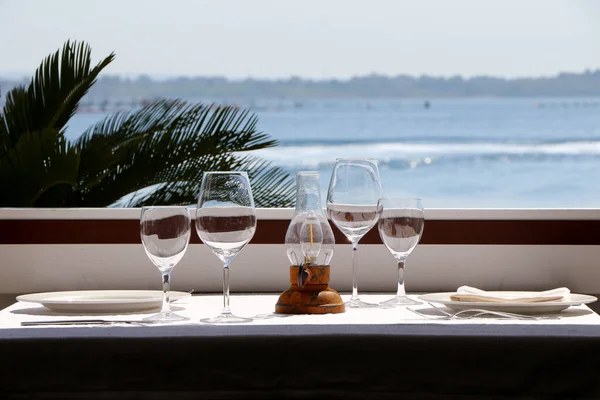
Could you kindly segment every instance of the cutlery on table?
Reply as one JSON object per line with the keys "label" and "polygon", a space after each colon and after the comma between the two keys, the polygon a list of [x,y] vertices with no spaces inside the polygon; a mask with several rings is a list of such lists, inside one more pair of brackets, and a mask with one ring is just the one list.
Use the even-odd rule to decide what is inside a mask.
{"label": "cutlery on table", "polygon": [[21,322],[21,326],[40,326],[63,325],[107,325],[118,324],[141,325],[148,325],[156,323],[152,321],[132,320],[114,320],[92,319],[88,319],[86,320],[59,320],[37,321],[27,321]]}
{"label": "cutlery on table", "polygon": [[410,311],[425,318],[440,320],[465,319],[472,319],[481,316],[488,315],[502,318],[522,320],[535,320],[558,319],[562,318],[558,315],[548,316],[538,316],[496,311],[480,309],[466,309],[454,313],[450,313],[434,305],[430,304],[433,308],[443,314],[438,316],[434,315],[425,314],[417,310],[410,308],[406,308]]}

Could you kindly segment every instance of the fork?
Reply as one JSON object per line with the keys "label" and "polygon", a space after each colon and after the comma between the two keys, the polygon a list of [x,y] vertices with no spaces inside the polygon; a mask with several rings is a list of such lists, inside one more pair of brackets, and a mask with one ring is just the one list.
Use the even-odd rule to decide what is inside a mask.
{"label": "fork", "polygon": [[549,319],[546,317],[539,317],[524,315],[510,313],[506,313],[486,310],[477,309],[473,309],[463,310],[453,314],[448,313],[444,312],[444,315],[435,316],[422,313],[414,309],[406,307],[408,310],[420,316],[428,319],[439,320],[466,319],[470,319],[485,315],[489,315],[503,318],[521,320],[530,320]]}
{"label": "fork", "polygon": [[463,318],[465,319],[469,319],[485,315],[490,315],[505,318],[523,320],[535,320],[556,319],[560,319],[560,316],[536,316],[513,313],[479,309],[466,309],[454,313],[450,313],[433,304],[428,303],[431,307],[445,315],[441,316],[435,316],[424,314],[414,309],[408,308],[410,311],[426,318],[435,319],[442,319],[447,320]]}
{"label": "fork", "polygon": [[470,312],[474,312],[479,313],[471,317],[486,314],[508,317],[506,318],[515,318],[540,320],[547,319],[559,319],[562,317],[559,315],[535,316],[531,315],[508,312],[504,311],[504,312],[482,309],[470,309],[462,310],[453,314],[449,313],[440,307],[430,302],[427,303],[435,309],[449,317],[459,316]]}

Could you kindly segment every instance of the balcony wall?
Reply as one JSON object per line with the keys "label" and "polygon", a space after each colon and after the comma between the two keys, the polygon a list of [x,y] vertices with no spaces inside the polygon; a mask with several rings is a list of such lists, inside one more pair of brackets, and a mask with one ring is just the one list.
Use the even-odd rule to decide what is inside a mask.
{"label": "balcony wall", "polygon": [[[427,209],[425,231],[421,242],[407,262],[406,282],[408,291],[452,291],[464,284],[495,290],[535,290],[567,285],[573,292],[600,293],[600,210],[473,210]],[[139,240],[139,209],[2,209],[0,213],[0,293],[11,300],[14,294],[44,291],[96,289],[160,289],[159,273],[147,257]],[[293,209],[259,209],[257,233],[251,243],[231,264],[231,288],[233,292],[282,291],[288,286],[288,263],[283,240]],[[222,273],[220,262],[199,240],[193,231],[192,243],[180,264],[174,269],[172,280],[174,290],[205,292],[220,292]],[[361,241],[357,255],[359,266],[359,290],[364,291],[394,291],[396,287],[396,272],[395,261],[383,245],[375,228]],[[332,286],[341,291],[351,291],[351,247],[336,229],[337,246],[332,262]]]}

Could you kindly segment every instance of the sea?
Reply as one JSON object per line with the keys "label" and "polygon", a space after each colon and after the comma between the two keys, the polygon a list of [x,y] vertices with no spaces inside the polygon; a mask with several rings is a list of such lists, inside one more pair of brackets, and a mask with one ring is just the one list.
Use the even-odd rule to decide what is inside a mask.
{"label": "sea", "polygon": [[[420,197],[426,208],[600,208],[600,98],[583,98],[470,98],[448,99],[254,99],[250,101],[217,100],[251,109],[258,117],[258,128],[280,142],[276,148],[260,150],[256,154],[293,174],[299,171],[320,171],[323,197],[326,193],[335,159],[341,157],[373,158],[378,159],[383,190],[386,197]],[[102,112],[78,112],[70,121],[67,133],[68,138],[76,138],[89,126],[107,116]],[[208,104],[216,100],[200,99]]]}

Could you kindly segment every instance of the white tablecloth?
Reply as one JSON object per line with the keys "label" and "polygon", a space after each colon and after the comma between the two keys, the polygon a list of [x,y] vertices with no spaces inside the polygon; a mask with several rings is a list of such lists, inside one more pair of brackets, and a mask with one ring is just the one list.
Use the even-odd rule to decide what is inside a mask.
{"label": "white tablecloth", "polygon": [[[584,305],[572,307],[560,313],[560,318],[537,320],[520,320],[488,317],[468,319],[442,320],[425,318],[414,313],[405,307],[386,309],[381,308],[355,309],[348,308],[345,313],[318,315],[282,315],[273,313],[278,294],[259,294],[245,295],[233,294],[231,298],[231,309],[234,314],[245,317],[251,317],[254,321],[241,325],[254,326],[323,325],[394,325],[405,324],[492,325],[531,325],[600,325],[600,316]],[[157,312],[130,313],[117,315],[103,314],[69,314],[54,312],[36,303],[18,302],[0,312],[0,328],[21,328],[21,322],[32,321],[79,319],[101,319],[114,321],[125,320],[140,320]],[[221,312],[223,305],[222,294],[198,295],[173,303],[173,310],[183,316],[190,317],[189,321],[173,323],[168,325],[205,325],[199,319],[215,316]],[[361,295],[361,299],[368,302],[377,303],[389,299],[393,295]],[[426,303],[421,305],[409,307],[432,316],[442,315]],[[60,326],[76,329],[83,327],[78,325]],[[36,327],[36,329],[51,329],[56,326]],[[115,325],[103,325],[98,328],[109,328]],[[125,326],[137,327],[133,325],[118,324]],[[346,301],[350,296],[343,296]],[[416,299],[417,296],[409,296]]]}
{"label": "white tablecloth", "polygon": [[[600,384],[595,374],[600,346],[600,317],[585,306],[574,307],[561,313],[561,319],[530,321],[482,318],[470,320],[433,320],[421,317],[404,308],[384,309],[348,309],[344,314],[279,316],[272,314],[278,295],[235,295],[231,299],[232,311],[240,316],[253,317],[254,322],[237,325],[210,325],[198,322],[202,318],[218,315],[222,308],[222,295],[198,295],[174,305],[176,312],[189,317],[191,322],[158,326],[104,325],[21,327],[21,321],[81,318],[142,319],[152,313],[120,315],[62,315],[30,303],[17,303],[0,312],[0,375],[3,379],[0,398],[44,397],[50,393],[52,398],[121,399],[135,398],[153,400],[160,398],[188,400],[192,398],[249,399],[264,398],[425,399],[509,399],[600,398]],[[389,299],[392,295],[362,295],[363,300],[377,302]],[[427,313],[429,304],[416,307]]]}

